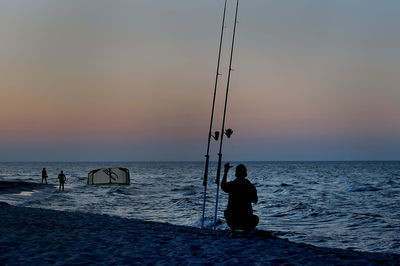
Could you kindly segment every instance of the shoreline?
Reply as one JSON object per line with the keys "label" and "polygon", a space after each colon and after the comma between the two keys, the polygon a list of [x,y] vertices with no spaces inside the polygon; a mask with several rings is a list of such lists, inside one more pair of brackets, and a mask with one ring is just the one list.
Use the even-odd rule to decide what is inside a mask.
{"label": "shoreline", "polygon": [[116,264],[120,265],[151,264],[223,264],[278,265],[287,263],[291,264],[306,265],[348,264],[355,265],[399,265],[400,254],[376,253],[356,251],[333,248],[316,247],[308,244],[297,243],[274,236],[269,232],[260,230],[252,232],[249,238],[230,238],[228,230],[219,230],[215,233],[211,231],[203,231],[198,228],[138,220],[105,215],[76,212],[67,212],[44,209],[11,206],[6,203],[0,203],[0,215],[1,219],[0,232],[0,261],[0,265],[39,264],[43,265],[50,264],[62,265],[69,264]]}
{"label": "shoreline", "polygon": [[18,181],[20,180],[12,181],[8,181],[0,180],[0,194],[15,194],[23,192],[32,192],[36,190],[40,190],[46,188],[57,188],[57,184],[49,183],[32,182],[26,181]]}

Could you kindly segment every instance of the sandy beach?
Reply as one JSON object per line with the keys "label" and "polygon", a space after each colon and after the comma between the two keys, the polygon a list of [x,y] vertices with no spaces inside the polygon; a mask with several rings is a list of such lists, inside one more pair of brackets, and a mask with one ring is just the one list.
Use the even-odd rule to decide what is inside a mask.
{"label": "sandy beach", "polygon": [[0,265],[43,265],[90,264],[123,265],[183,264],[200,265],[207,264],[240,265],[344,265],[377,265],[381,264],[394,265],[399,265],[400,256],[396,254],[390,254],[359,252],[348,250],[315,247],[310,245],[295,243],[273,236],[272,232],[260,231],[253,231],[248,238],[233,239],[229,237],[229,232],[222,230],[215,232],[203,231],[197,228],[122,218],[114,216],[90,214],[78,212],[64,212],[51,210],[11,206],[6,203],[0,203],[0,210],[1,223],[0,228]]}

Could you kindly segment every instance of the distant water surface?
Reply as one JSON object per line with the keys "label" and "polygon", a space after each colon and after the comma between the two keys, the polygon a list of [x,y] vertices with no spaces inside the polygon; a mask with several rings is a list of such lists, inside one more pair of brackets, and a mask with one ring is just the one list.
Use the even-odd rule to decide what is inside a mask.
{"label": "distant water surface", "polygon": [[[261,218],[258,228],[276,232],[280,236],[298,242],[304,242],[319,246],[345,248],[366,251],[400,253],[400,162],[245,162],[248,169],[248,178],[257,186],[259,201],[254,207],[255,213]],[[37,162],[33,163],[0,163],[0,180],[11,181],[41,182],[41,169],[47,167],[49,183],[58,184],[57,173],[63,169],[68,179],[63,194],[51,187],[34,190],[34,193],[26,192],[0,193],[0,201],[5,201],[14,205],[72,211],[79,211],[106,214],[199,227],[201,214],[203,191],[202,183],[204,162],[124,162],[56,163]],[[92,186],[86,184],[88,171],[103,167],[127,167],[131,174],[131,186]],[[214,180],[216,166],[213,162],[210,167],[205,225],[210,226],[213,219],[216,187]],[[219,228],[227,228],[222,214],[227,205],[227,195],[220,190]],[[234,169],[228,179],[234,178]]]}

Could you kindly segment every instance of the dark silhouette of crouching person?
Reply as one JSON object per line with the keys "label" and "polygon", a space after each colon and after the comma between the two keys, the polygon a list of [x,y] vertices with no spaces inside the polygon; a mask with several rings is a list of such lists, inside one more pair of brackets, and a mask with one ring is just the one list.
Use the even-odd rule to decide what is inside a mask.
{"label": "dark silhouette of crouching person", "polygon": [[228,205],[226,210],[224,212],[226,221],[232,232],[232,236],[236,236],[236,230],[243,230],[243,236],[246,236],[248,232],[255,228],[258,224],[259,220],[258,216],[253,214],[252,203],[257,203],[258,200],[257,191],[254,185],[246,178],[247,174],[247,169],[242,163],[236,167],[236,179],[230,182],[227,182],[227,176],[229,169],[232,167],[227,162],[224,167],[224,175],[221,184],[221,188],[224,192],[229,193]]}

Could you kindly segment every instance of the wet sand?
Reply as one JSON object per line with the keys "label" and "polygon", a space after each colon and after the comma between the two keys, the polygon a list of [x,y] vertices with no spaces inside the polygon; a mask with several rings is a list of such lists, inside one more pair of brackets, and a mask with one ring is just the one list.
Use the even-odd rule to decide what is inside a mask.
{"label": "wet sand", "polygon": [[241,265],[280,265],[284,264],[307,265],[333,265],[337,264],[358,265],[399,265],[400,255],[396,254],[371,253],[329,248],[324,248],[293,242],[273,236],[272,232],[260,231],[252,232],[248,238],[230,238],[228,231],[221,230],[216,233],[204,231],[197,228],[189,227],[102,215],[74,212],[68,212],[11,206],[3,202],[0,206],[1,223],[0,228],[0,265],[54,264],[58,265],[77,264],[137,265],[168,264],[201,265],[206,264]]}
{"label": "wet sand", "polygon": [[30,191],[39,190],[45,188],[55,188],[55,186],[51,184],[47,184],[35,183],[20,181],[0,181],[0,194],[13,194],[20,193],[26,191]]}

